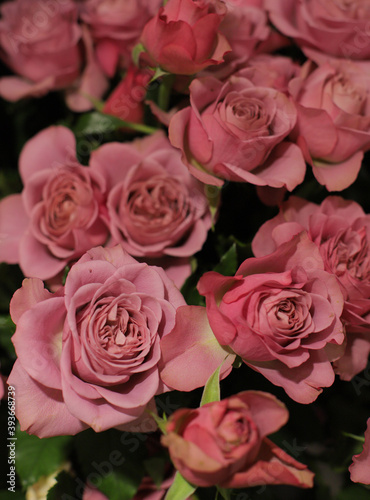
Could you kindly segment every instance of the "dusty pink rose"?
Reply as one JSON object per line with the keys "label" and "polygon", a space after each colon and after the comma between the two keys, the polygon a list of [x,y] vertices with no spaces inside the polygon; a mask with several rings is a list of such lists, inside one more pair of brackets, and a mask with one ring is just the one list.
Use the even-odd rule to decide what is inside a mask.
{"label": "dusty pink rose", "polygon": [[[174,272],[190,274],[189,258],[202,248],[211,225],[211,216],[203,185],[191,176],[181,160],[179,152],[171,146],[165,134],[157,133],[151,137],[128,143],[110,143],[102,146],[92,153],[89,166],[106,178],[108,192],[107,205],[109,216],[110,233],[113,243],[118,243],[133,256],[147,259],[162,259],[156,262],[166,269],[174,265]],[[182,284],[186,276],[173,276],[177,284]]]}
{"label": "dusty pink rose", "polygon": [[85,251],[94,246],[105,243],[109,231],[104,222],[104,203],[105,182],[99,173],[78,163],[75,151],[76,145],[73,133],[67,128],[60,126],[54,126],[42,131],[26,143],[20,155],[19,168],[24,188],[21,194],[10,195],[0,202],[0,260],[11,264],[18,263],[25,276],[46,279],[53,278],[70,262],[80,257]]}
{"label": "dusty pink rose", "polygon": [[231,51],[224,56],[225,62],[218,66],[212,66],[208,68],[217,78],[225,77],[244,65],[254,52],[259,43],[266,40],[270,33],[270,28],[268,24],[267,14],[262,7],[262,2],[257,2],[254,0],[227,0],[225,3],[227,8],[227,12],[220,26],[220,32],[225,36],[231,47]]}
{"label": "dusty pink rose", "polygon": [[27,279],[13,297],[10,308],[12,317],[17,326],[13,339],[18,358],[8,380],[17,390],[16,414],[22,429],[39,437],[74,434],[90,426],[98,432],[114,427],[121,428],[129,423],[140,430],[138,419],[146,419],[146,407],[152,404],[153,396],[166,390],[160,379],[158,365],[161,356],[160,339],[169,333],[174,325],[176,308],[184,303],[183,297],[162,269],[137,262],[119,246],[109,249],[95,248],[86,253],[70,270],[64,285],[54,295],[46,290],[39,279]]}
{"label": "dusty pink rose", "polygon": [[303,230],[307,230],[309,238],[318,246],[326,271],[336,276],[345,300],[342,318],[347,332],[347,344],[345,354],[335,362],[337,371],[344,380],[349,380],[365,368],[370,350],[369,334],[370,322],[370,218],[356,202],[333,196],[327,197],[320,206],[293,196],[288,201],[282,204],[279,214],[261,226],[252,243],[253,252],[258,258],[275,251],[284,242]]}
{"label": "dusty pink rose", "polygon": [[294,38],[295,42],[304,49],[311,48],[340,58],[353,59],[370,59],[370,46],[369,42],[370,30],[370,6],[367,0],[280,0],[265,0],[265,5],[269,13],[272,22],[284,35]]}
{"label": "dusty pink rose", "polygon": [[241,265],[233,277],[226,277],[214,272],[204,273],[198,284],[198,291],[206,297],[206,305],[208,320],[218,342],[240,356],[246,364],[262,374],[274,384],[282,387],[293,400],[302,403],[312,403],[322,391],[322,387],[331,386],[334,381],[334,371],[330,362],[340,357],[344,349],[344,328],[340,320],[343,307],[343,297],[335,277],[324,270],[324,265],[317,246],[309,240],[306,234],[301,233],[268,256],[248,259]]}
{"label": "dusty pink rose", "polygon": [[251,183],[263,186],[279,187],[286,186],[290,191],[303,181],[306,167],[301,151],[295,144],[284,140],[291,132],[296,122],[296,109],[290,98],[284,94],[270,87],[256,86],[244,77],[232,76],[224,83],[212,77],[207,77],[193,80],[190,86],[190,106],[176,113],[170,122],[169,135],[171,143],[182,151],[184,161],[193,175],[205,183],[221,186],[225,180]]}
{"label": "dusty pink rose", "polygon": [[255,391],[246,391],[217,402],[207,404],[197,409],[181,409],[172,414],[166,426],[166,435],[162,437],[162,443],[169,448],[170,456],[175,466],[190,483],[204,487],[216,485],[225,488],[239,488],[270,484],[287,484],[304,488],[313,487],[313,473],[308,470],[306,466],[296,461],[266,437],[281,428],[288,421],[288,412],[284,405],[271,394]]}
{"label": "dusty pink rose", "polygon": [[330,63],[326,63],[310,72],[306,78],[298,78],[291,82],[290,90],[297,104],[298,115],[297,124],[293,134],[297,142],[301,146],[307,160],[312,165],[314,175],[320,183],[326,186],[329,191],[339,191],[345,189],[356,180],[363,158],[363,153],[370,148],[370,100],[368,96],[368,90],[370,83],[370,76],[368,71],[359,65],[350,61],[334,62]]}
{"label": "dusty pink rose", "polygon": [[370,417],[367,421],[367,428],[365,432],[365,440],[362,452],[360,454],[352,456],[352,463],[349,468],[351,480],[354,482],[370,485],[370,473],[369,475],[370,467]]}
{"label": "dusty pink rose", "polygon": [[[17,76],[7,76],[0,79],[0,95],[7,100],[16,101],[22,98],[32,96],[41,96],[52,90],[73,87],[73,91],[82,90],[87,91],[95,97],[100,97],[106,88],[106,82],[96,66],[89,47],[89,36],[81,28],[77,22],[78,13],[76,3],[71,0],[16,0],[3,3],[0,8],[1,17],[0,24],[0,49],[1,57]],[[92,106],[84,99],[84,109]],[[80,102],[78,108],[82,109]]]}
{"label": "dusty pink rose", "polygon": [[251,81],[256,86],[267,87],[271,87],[281,92],[288,93],[288,88],[289,82],[300,74],[301,70],[300,66],[289,57],[266,54],[260,54],[249,59],[246,65],[237,74]]}
{"label": "dusty pink rose", "polygon": [[219,64],[223,62],[223,56],[231,50],[226,38],[220,33],[219,26],[227,11],[225,4],[219,0],[169,0],[146,25],[143,30],[140,40],[146,50],[142,54],[143,59],[150,66],[160,66],[163,70],[180,75],[191,75],[213,64]]}
{"label": "dusty pink rose", "polygon": [[[113,91],[106,100],[102,111],[106,113],[117,117],[124,121],[136,123],[143,123],[144,119],[144,101],[146,94],[147,86],[151,77],[151,73],[147,71],[141,71],[131,64],[122,80]],[[126,133],[132,130],[128,128],[124,128]]]}
{"label": "dusty pink rose", "polygon": [[80,16],[83,22],[88,25],[95,43],[95,51],[100,65],[108,76],[112,76],[118,67],[128,67],[131,60],[131,52],[134,46],[138,41],[143,28],[147,21],[156,14],[161,5],[161,0],[78,0],[80,11]]}

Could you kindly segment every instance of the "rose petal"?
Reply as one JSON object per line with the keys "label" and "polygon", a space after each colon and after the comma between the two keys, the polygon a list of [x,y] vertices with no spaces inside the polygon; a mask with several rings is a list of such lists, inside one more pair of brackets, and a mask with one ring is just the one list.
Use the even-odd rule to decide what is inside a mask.
{"label": "rose petal", "polygon": [[176,323],[174,329],[165,337],[161,341],[162,359],[160,371],[160,375],[165,384],[173,389],[183,391],[190,391],[196,388],[204,386],[212,373],[222,364],[221,377],[225,377],[230,373],[235,356],[222,348],[216,339],[209,325],[205,308],[200,306],[182,306],[177,309],[176,316]]}

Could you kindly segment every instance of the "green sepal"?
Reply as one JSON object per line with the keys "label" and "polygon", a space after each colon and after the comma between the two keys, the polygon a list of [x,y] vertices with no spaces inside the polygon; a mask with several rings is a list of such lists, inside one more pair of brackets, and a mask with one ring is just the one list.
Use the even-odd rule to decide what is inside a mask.
{"label": "green sepal", "polygon": [[164,500],[186,500],[196,490],[196,486],[195,486],[190,483],[178,472],[176,472],[174,481],[173,482],[166,495]]}

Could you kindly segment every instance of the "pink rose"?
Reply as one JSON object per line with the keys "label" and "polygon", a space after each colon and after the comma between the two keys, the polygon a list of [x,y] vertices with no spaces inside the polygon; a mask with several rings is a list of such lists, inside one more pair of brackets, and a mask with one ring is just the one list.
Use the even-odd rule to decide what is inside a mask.
{"label": "pink rose", "polygon": [[162,269],[139,263],[123,251],[120,245],[109,249],[95,248],[86,253],[70,270],[64,286],[53,294],[47,291],[39,279],[26,279],[22,287],[14,295],[10,306],[12,318],[17,326],[13,339],[18,358],[8,380],[17,390],[16,415],[23,430],[40,437],[74,434],[90,426],[97,432],[113,427],[120,428],[130,424],[140,430],[140,419],[145,419],[147,406],[152,405],[154,396],[166,390],[160,379],[158,365],[161,356],[160,339],[170,332],[174,324],[176,307],[184,304],[183,297]]}
{"label": "pink rose", "polygon": [[171,73],[182,75],[191,75],[213,64],[219,64],[223,62],[223,56],[231,49],[225,37],[220,33],[219,26],[227,10],[223,2],[219,0],[169,0],[149,22],[144,27],[140,40],[145,49],[141,57],[150,66],[159,66],[164,70]]}
{"label": "pink rose", "polygon": [[220,26],[220,32],[225,36],[231,47],[231,51],[225,55],[225,62],[219,66],[212,66],[208,68],[214,75],[219,77],[229,75],[238,68],[242,67],[251,56],[259,43],[266,40],[271,32],[268,26],[267,14],[260,4],[257,6],[255,1],[251,0],[227,0],[225,3],[227,7],[227,12]]}
{"label": "pink rose", "polygon": [[209,323],[218,342],[240,356],[247,365],[261,373],[274,384],[282,387],[293,400],[302,403],[312,403],[322,391],[322,387],[329,387],[334,381],[334,372],[330,362],[340,357],[344,349],[344,328],[340,320],[343,307],[343,297],[335,277],[324,270],[324,265],[317,246],[303,233],[278,247],[274,253],[264,257],[246,259],[233,277],[226,277],[214,272],[204,273],[198,284],[198,291],[206,297],[206,306]]}
{"label": "pink rose", "polygon": [[[144,101],[146,94],[148,84],[152,73],[141,71],[131,64],[122,80],[113,91],[106,100],[102,112],[117,117],[124,121],[135,123],[144,123]],[[125,133],[132,131],[132,129],[124,128]]]}
{"label": "pink rose", "polygon": [[55,277],[68,264],[80,257],[85,251],[94,246],[105,243],[109,231],[104,222],[104,201],[105,183],[99,173],[78,163],[75,151],[76,147],[74,135],[69,129],[61,126],[54,126],[42,131],[26,143],[20,155],[19,168],[24,188],[21,194],[10,195],[0,202],[0,260],[12,264],[18,262],[25,276],[47,279]]}
{"label": "pink rose", "polygon": [[265,54],[261,54],[251,58],[244,67],[236,74],[242,77],[246,78],[252,82],[255,86],[267,87],[271,87],[281,92],[288,93],[288,88],[289,82],[300,74],[301,69],[298,64],[288,57]]}
{"label": "pink rose", "polygon": [[351,480],[354,482],[370,485],[370,476],[369,472],[370,468],[370,417],[367,421],[367,428],[365,432],[365,441],[363,449],[361,453],[352,457],[352,463],[349,468]]}
{"label": "pink rose", "polygon": [[[0,79],[0,95],[7,100],[14,101],[31,96],[41,96],[52,90],[70,88],[74,92],[82,90],[96,97],[101,97],[107,84],[97,67],[89,49],[89,35],[81,29],[77,22],[77,6],[73,0],[16,0],[5,2],[0,8],[1,17],[0,24],[0,51],[2,59],[14,72],[18,76],[7,76]],[[83,106],[79,103],[78,110],[87,109],[91,104],[84,99]],[[82,50],[86,52],[85,57]]]}
{"label": "pink rose", "polygon": [[[130,144],[114,143],[103,145],[92,153],[90,163],[92,168],[106,178],[108,194],[107,205],[109,216],[110,232],[114,243],[119,243],[131,255],[146,259],[162,259],[155,262],[163,267],[182,265],[186,267],[186,275],[190,274],[189,258],[201,249],[211,226],[211,216],[203,186],[191,176],[181,161],[179,152],[171,146],[167,138],[160,132],[151,137],[137,140]],[[178,284],[182,284],[185,278],[180,268],[175,272],[181,272],[182,276],[172,276]]]}
{"label": "pink rose", "polygon": [[204,487],[217,485],[223,488],[239,488],[270,484],[287,484],[304,488],[313,487],[313,473],[308,470],[306,466],[296,461],[266,437],[281,428],[288,421],[288,412],[284,405],[271,394],[254,391],[246,391],[217,402],[207,404],[197,409],[181,409],[172,414],[166,426],[166,435],[162,437],[162,443],[169,448],[170,456],[175,466],[190,483]]}
{"label": "pink rose", "polygon": [[224,180],[250,183],[262,186],[281,187],[285,185],[290,191],[303,181],[306,167],[301,151],[296,145],[284,140],[291,132],[296,122],[296,109],[291,99],[284,94],[272,88],[253,85],[247,78],[232,76],[224,83],[211,77],[193,80],[190,86],[190,106],[176,113],[170,122],[169,135],[171,143],[182,151],[184,161],[193,175],[205,183],[222,186]]}
{"label": "pink rose", "polygon": [[161,5],[161,0],[79,0],[80,14],[82,21],[88,25],[91,31],[95,44],[96,55],[101,66],[108,76],[113,76],[118,66],[127,67],[131,61],[131,52],[135,44],[137,43],[143,28],[147,21],[154,16]]}
{"label": "pink rose", "polygon": [[273,24],[285,35],[294,39],[298,45],[304,49],[311,48],[337,57],[351,59],[370,59],[370,45],[368,40],[370,35],[370,7],[367,0],[342,1],[332,0],[265,0],[265,4]]}
{"label": "pink rose", "polygon": [[320,183],[326,186],[329,191],[339,191],[345,189],[356,180],[363,158],[363,153],[370,148],[370,101],[368,97],[368,90],[370,83],[370,77],[369,72],[359,65],[348,61],[327,63],[310,72],[306,78],[298,78],[290,83],[290,90],[297,104],[298,116],[294,136],[301,147],[308,162],[312,164],[314,175]]}
{"label": "pink rose", "polygon": [[261,226],[252,243],[253,252],[258,258],[275,251],[284,242],[303,230],[308,231],[308,236],[317,246],[321,255],[326,271],[335,275],[341,288],[345,300],[342,318],[347,332],[347,344],[345,354],[335,363],[337,371],[344,380],[349,380],[365,368],[370,350],[370,344],[368,336],[370,325],[370,218],[356,202],[333,196],[327,197],[320,206],[292,196],[288,201],[282,204],[279,214]]}

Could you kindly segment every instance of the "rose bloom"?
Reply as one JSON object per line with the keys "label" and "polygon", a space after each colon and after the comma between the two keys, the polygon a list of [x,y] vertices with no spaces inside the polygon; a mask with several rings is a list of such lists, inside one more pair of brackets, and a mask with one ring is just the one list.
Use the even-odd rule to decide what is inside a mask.
{"label": "rose bloom", "polygon": [[367,428],[364,435],[365,440],[362,452],[360,454],[352,456],[352,463],[349,468],[351,480],[354,482],[370,485],[370,477],[369,473],[370,467],[370,417],[367,421]]}
{"label": "rose bloom", "polygon": [[302,403],[312,403],[322,391],[322,387],[330,387],[334,381],[334,372],[330,362],[340,357],[344,349],[344,328],[340,320],[343,307],[343,297],[336,277],[325,271],[323,262],[316,245],[310,241],[305,233],[301,233],[268,256],[247,259],[232,277],[223,276],[215,272],[206,272],[197,284],[200,294],[205,296],[208,320],[214,334],[221,346],[226,346],[242,358],[246,364],[262,374],[274,384],[282,387],[293,400]]}
{"label": "rose bloom", "polygon": [[21,153],[19,161],[19,169],[24,187],[22,193],[8,196],[0,202],[0,260],[12,264],[18,263],[25,276],[46,279],[54,278],[68,264],[80,257],[85,251],[94,246],[105,243],[108,233],[108,229],[104,221],[104,202],[105,182],[99,173],[78,163],[75,153],[76,145],[73,133],[67,128],[60,126],[53,126],[40,132],[26,143]]}
{"label": "rose bloom", "polygon": [[64,286],[53,294],[46,290],[40,279],[26,279],[21,287],[14,295],[10,305],[11,316],[17,327],[13,339],[18,358],[9,377],[9,383],[17,388],[16,416],[23,430],[41,437],[74,434],[90,426],[97,432],[114,427],[122,429],[131,423],[137,431],[145,423],[147,406],[152,404],[154,396],[166,390],[160,379],[158,365],[161,356],[160,339],[170,332],[174,324],[176,307],[184,304],[184,298],[162,269],[137,262],[119,246],[108,249],[98,247],[90,250],[71,268]]}
{"label": "rose bloom", "polygon": [[248,59],[253,55],[255,50],[259,43],[266,40],[270,34],[270,29],[268,25],[267,15],[264,9],[254,0],[227,0],[225,3],[227,7],[227,12],[220,26],[220,32],[225,36],[231,47],[231,51],[225,55],[225,62],[218,66],[212,66],[208,69],[220,78],[220,75],[231,74],[238,68],[243,67]]}
{"label": "rose bloom", "polygon": [[[147,86],[151,77],[151,73],[147,71],[142,71],[133,65],[130,65],[124,77],[121,81],[105,101],[102,112],[119,118],[124,121],[135,123],[144,123],[144,102]],[[126,127],[122,129],[127,133],[134,131]]]}
{"label": "rose bloom", "polygon": [[271,484],[287,484],[304,488],[313,487],[313,473],[308,470],[306,466],[293,459],[266,437],[281,428],[288,421],[288,412],[284,405],[271,394],[255,391],[246,391],[217,402],[209,403],[197,409],[181,409],[172,414],[166,426],[166,434],[162,438],[162,443],[169,448],[170,456],[175,466],[187,481],[195,485],[205,487],[216,485],[223,488],[240,488]]}
{"label": "rose bloom", "polygon": [[369,336],[370,318],[370,218],[356,202],[336,196],[327,197],[320,205],[312,203],[300,198],[292,196],[287,202],[283,203],[277,216],[262,225],[252,242],[252,248],[255,255],[261,257],[275,251],[284,242],[303,230],[307,230],[309,238],[316,244],[320,252],[326,270],[336,276],[345,300],[342,320],[346,326],[347,336],[346,353],[335,363],[337,371],[344,380],[349,380],[366,367],[370,348]]}
{"label": "rose bloom", "polygon": [[79,0],[80,16],[83,22],[88,25],[95,43],[95,51],[100,65],[108,76],[113,76],[118,67],[127,67],[131,61],[131,53],[134,46],[137,43],[143,28],[147,21],[154,16],[162,4],[161,0]]}
{"label": "rose bloom", "polygon": [[7,100],[16,101],[22,98],[32,96],[41,96],[52,90],[67,88],[72,95],[67,102],[72,109],[81,111],[92,106],[86,99],[79,95],[79,90],[96,97],[101,97],[107,86],[107,82],[96,65],[90,46],[89,34],[80,27],[77,22],[77,6],[72,0],[16,0],[3,3],[0,7],[1,18],[0,23],[0,49],[1,57],[17,76],[7,76],[0,79],[0,95]]}
{"label": "rose bloom", "polygon": [[308,73],[307,77],[299,77],[290,83],[290,91],[297,104],[298,116],[297,123],[293,135],[303,151],[308,162],[312,165],[314,175],[320,183],[326,186],[329,191],[339,191],[346,188],[355,181],[361,166],[364,152],[370,148],[370,100],[367,95],[370,82],[369,72],[359,65],[350,61],[333,62],[324,64]]}
{"label": "rose bloom", "polygon": [[157,133],[150,137],[129,143],[107,143],[91,153],[90,167],[105,177],[108,191],[107,205],[112,243],[118,243],[132,255],[146,260],[153,259],[170,273],[179,287],[190,273],[189,258],[202,248],[212,223],[207,199],[202,184],[192,177],[182,162],[178,151],[172,147],[163,133]]}
{"label": "rose bloom", "polygon": [[266,0],[265,5],[272,23],[285,35],[294,39],[296,43],[304,49],[312,49],[332,55],[336,57],[350,59],[370,59],[370,45],[368,41],[370,33],[369,27],[370,23],[370,6],[368,0],[303,0],[299,1],[293,0]]}
{"label": "rose bloom", "polygon": [[169,135],[171,143],[182,151],[183,160],[193,175],[205,183],[221,186],[225,180],[250,183],[262,186],[280,187],[285,186],[291,190],[303,181],[306,167],[302,153],[296,145],[285,140],[292,130],[296,122],[296,110],[291,98],[273,88],[257,86],[244,77],[232,76],[224,83],[212,77],[207,77],[193,80],[190,86],[190,106],[176,113],[170,122]]}
{"label": "rose bloom", "polygon": [[182,75],[191,75],[211,65],[223,63],[223,56],[230,51],[230,46],[224,36],[220,33],[219,26],[227,11],[225,4],[219,0],[169,0],[145,26],[141,35],[140,40],[145,49],[141,56],[143,60],[150,66],[159,66],[164,70],[171,73]]}
{"label": "rose bloom", "polygon": [[260,54],[249,59],[244,68],[238,71],[237,75],[249,79],[255,86],[270,87],[284,93],[288,94],[288,90],[289,82],[294,78],[300,75],[301,71],[301,67],[289,57],[266,54]]}

